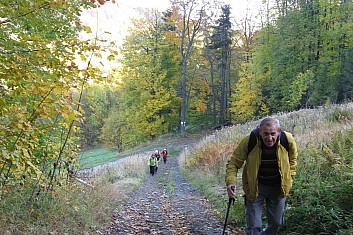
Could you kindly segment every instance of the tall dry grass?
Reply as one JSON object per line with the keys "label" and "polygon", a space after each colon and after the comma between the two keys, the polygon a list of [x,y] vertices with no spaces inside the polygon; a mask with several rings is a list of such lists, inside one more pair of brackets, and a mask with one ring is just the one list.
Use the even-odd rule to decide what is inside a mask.
{"label": "tall dry grass", "polygon": [[93,188],[74,180],[70,181],[66,187],[61,187],[48,193],[38,195],[35,201],[29,201],[30,190],[21,190],[17,192],[12,191],[2,197],[0,201],[0,234],[8,235],[21,234],[21,235],[34,234],[103,234],[104,230],[110,226],[112,212],[133,190],[137,188],[148,174],[147,160],[149,155],[147,153],[144,155],[136,155],[128,157],[125,161],[118,164],[110,164],[109,166],[94,170],[85,172],[78,175],[79,179],[94,187]]}
{"label": "tall dry grass", "polygon": [[[316,109],[305,109],[288,113],[278,114],[272,116],[279,119],[284,130],[291,132],[295,138],[299,149],[302,149],[309,145],[321,146],[322,143],[329,140],[338,133],[341,133],[352,128],[353,122],[353,103],[339,105],[334,105],[326,107],[320,107]],[[187,168],[201,167],[211,172],[215,170],[214,164],[217,162],[222,162],[221,165],[225,165],[236,145],[240,142],[241,138],[250,133],[253,128],[261,121],[257,120],[216,131],[211,135],[205,137],[193,148],[187,150],[187,161],[180,160],[181,166],[185,163]]]}

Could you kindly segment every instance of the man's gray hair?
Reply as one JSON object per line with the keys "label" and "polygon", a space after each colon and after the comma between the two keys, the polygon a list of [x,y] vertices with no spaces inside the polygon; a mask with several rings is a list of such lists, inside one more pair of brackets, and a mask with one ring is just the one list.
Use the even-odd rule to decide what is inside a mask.
{"label": "man's gray hair", "polygon": [[271,117],[267,117],[263,119],[262,119],[259,125],[259,127],[260,127],[264,125],[268,126],[273,125],[275,125],[278,130],[282,129],[281,128],[281,126],[279,120],[276,118]]}

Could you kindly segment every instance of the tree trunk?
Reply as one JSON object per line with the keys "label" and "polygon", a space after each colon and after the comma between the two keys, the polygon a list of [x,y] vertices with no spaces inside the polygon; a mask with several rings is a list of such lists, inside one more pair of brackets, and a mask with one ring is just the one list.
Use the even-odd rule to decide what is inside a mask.
{"label": "tree trunk", "polygon": [[187,91],[186,90],[187,72],[187,55],[184,55],[182,61],[183,67],[182,86],[182,90],[181,94],[182,98],[181,117],[181,136],[184,137],[185,137],[186,118],[187,99],[187,94],[186,96]]}
{"label": "tree trunk", "polygon": [[187,100],[187,61],[190,54],[194,39],[196,35],[200,28],[201,22],[203,15],[203,8],[202,6],[197,20],[193,20],[191,17],[192,13],[195,9],[198,3],[194,0],[188,0],[184,1],[181,1],[182,15],[181,41],[180,44],[180,51],[182,58],[183,72],[182,79],[181,96],[182,100],[181,115],[181,137],[185,137],[186,120]]}
{"label": "tree trunk", "polygon": [[220,111],[220,122],[221,126],[223,124],[225,120],[226,108],[227,98],[226,79],[226,69],[227,59],[226,50],[223,46],[222,50],[222,54],[221,71],[221,92]]}

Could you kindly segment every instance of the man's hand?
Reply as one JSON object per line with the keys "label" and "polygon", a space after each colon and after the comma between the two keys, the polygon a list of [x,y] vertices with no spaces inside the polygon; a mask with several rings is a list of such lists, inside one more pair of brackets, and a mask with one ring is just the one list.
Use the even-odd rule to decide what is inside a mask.
{"label": "man's hand", "polygon": [[229,198],[234,199],[235,197],[236,191],[235,193],[236,185],[234,184],[230,184],[227,186],[227,190],[229,197]]}

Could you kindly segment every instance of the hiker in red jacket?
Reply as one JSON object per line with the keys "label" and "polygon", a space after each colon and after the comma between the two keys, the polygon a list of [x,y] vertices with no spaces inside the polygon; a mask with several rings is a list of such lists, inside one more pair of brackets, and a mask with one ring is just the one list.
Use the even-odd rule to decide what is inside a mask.
{"label": "hiker in red jacket", "polygon": [[162,152],[163,162],[166,163],[167,159],[168,152],[165,148]]}

